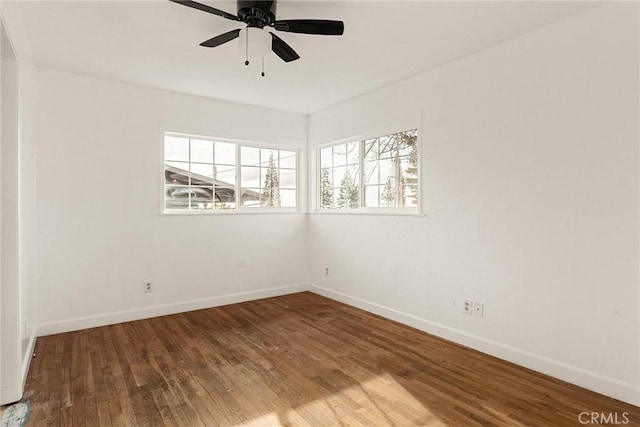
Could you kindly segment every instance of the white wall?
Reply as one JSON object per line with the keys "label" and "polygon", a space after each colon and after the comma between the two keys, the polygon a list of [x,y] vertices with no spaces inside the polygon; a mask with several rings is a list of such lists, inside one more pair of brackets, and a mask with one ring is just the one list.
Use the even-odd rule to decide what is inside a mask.
{"label": "white wall", "polygon": [[19,190],[20,266],[21,307],[20,326],[22,338],[23,373],[25,381],[30,360],[32,356],[37,331],[35,267],[36,263],[36,225],[35,221],[36,209],[36,189],[35,156],[36,152],[35,129],[36,116],[35,67],[31,64],[23,63],[19,70],[20,85],[19,90],[20,125],[19,150]]}
{"label": "white wall", "polygon": [[[615,3],[592,9],[486,50],[312,115],[309,124],[310,147],[358,134],[397,114],[422,110],[423,181],[425,217],[348,216],[312,214],[309,221],[310,277],[317,292],[354,304],[479,349],[639,405],[639,212],[638,3]],[[463,297],[484,301],[485,318],[462,315]],[[330,266],[331,277],[324,277],[323,266]]]}
{"label": "white wall", "polygon": [[[17,383],[24,383],[35,341],[36,329],[36,318],[35,305],[36,299],[35,272],[35,171],[33,166],[35,161],[35,85],[33,57],[25,30],[19,3],[1,1],[0,8],[8,33],[17,57],[18,85],[18,130],[17,163],[11,166],[16,168],[19,190],[17,194],[18,205],[18,245],[17,294],[17,300],[2,299],[3,308],[9,306],[16,311],[9,327],[17,331],[18,341],[15,348],[6,348],[2,351],[17,351],[19,361],[8,368],[13,373],[18,373],[19,378]],[[20,399],[22,392],[20,384],[13,384],[10,391],[3,388],[9,383],[0,378],[4,392],[3,401]],[[7,400],[5,396],[12,396]]]}
{"label": "white wall", "polygon": [[[307,117],[303,116],[92,79],[46,69],[38,69],[37,232],[37,267],[39,334],[45,334],[291,292],[306,282],[306,218],[304,214],[160,216],[162,188],[162,146],[164,130],[298,146],[305,152]],[[142,293],[144,280],[152,280],[154,289],[152,293]]]}
{"label": "white wall", "polygon": [[1,374],[0,405],[19,399],[17,392],[20,388],[21,378],[19,374],[21,341],[19,324],[20,312],[19,262],[18,235],[18,70],[16,57],[7,32],[2,23],[0,68],[1,94],[0,120],[1,134],[0,154],[1,164],[0,168],[1,198],[1,252],[0,301],[2,301],[0,338],[2,351],[0,359],[2,370]]}

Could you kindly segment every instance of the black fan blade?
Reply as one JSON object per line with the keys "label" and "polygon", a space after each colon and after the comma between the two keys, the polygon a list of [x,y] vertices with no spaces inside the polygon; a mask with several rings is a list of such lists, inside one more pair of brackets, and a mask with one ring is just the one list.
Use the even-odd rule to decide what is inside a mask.
{"label": "black fan blade", "polygon": [[193,1],[185,0],[169,0],[169,1],[189,7],[223,17],[232,20],[237,21],[240,19],[236,16],[231,14],[215,8]]}
{"label": "black fan blade", "polygon": [[275,21],[273,25],[276,30],[288,32],[309,34],[322,35],[342,35],[344,31],[344,25],[342,21],[322,20],[278,20],[280,21]]}
{"label": "black fan blade", "polygon": [[272,37],[272,51],[284,61],[287,62],[291,62],[296,60],[300,58],[298,54],[285,42],[276,35],[272,33],[270,33]]}
{"label": "black fan blade", "polygon": [[230,41],[239,37],[240,29],[236,29],[212,38],[201,43],[200,46],[212,48],[220,45]]}

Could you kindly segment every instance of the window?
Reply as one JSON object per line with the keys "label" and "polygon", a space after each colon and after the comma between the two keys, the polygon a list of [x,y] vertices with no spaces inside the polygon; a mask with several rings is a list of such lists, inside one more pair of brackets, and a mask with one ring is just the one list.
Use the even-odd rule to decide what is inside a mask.
{"label": "window", "polygon": [[319,149],[319,206],[321,210],[345,210],[367,208],[409,208],[417,211],[419,201],[418,180],[418,136],[417,129],[413,129],[370,139],[333,145]]}
{"label": "window", "polygon": [[166,133],[164,144],[164,212],[174,212],[195,211],[204,212],[236,210],[246,208],[297,208],[297,151],[257,147],[238,142],[168,133]]}

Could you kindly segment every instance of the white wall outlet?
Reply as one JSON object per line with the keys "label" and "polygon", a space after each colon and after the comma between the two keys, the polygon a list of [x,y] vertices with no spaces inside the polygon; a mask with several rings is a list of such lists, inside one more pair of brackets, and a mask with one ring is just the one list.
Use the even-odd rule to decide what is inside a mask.
{"label": "white wall outlet", "polygon": [[468,315],[472,315],[473,311],[473,301],[469,299],[464,299],[463,302],[463,313],[464,313]]}
{"label": "white wall outlet", "polygon": [[325,277],[329,277],[330,275],[330,271],[329,267],[324,267],[324,271]]}
{"label": "white wall outlet", "polygon": [[473,304],[473,314],[474,316],[483,317],[483,304],[482,302],[474,301]]}
{"label": "white wall outlet", "polygon": [[145,281],[143,285],[143,290],[145,293],[149,293],[153,291],[152,284],[150,281]]}

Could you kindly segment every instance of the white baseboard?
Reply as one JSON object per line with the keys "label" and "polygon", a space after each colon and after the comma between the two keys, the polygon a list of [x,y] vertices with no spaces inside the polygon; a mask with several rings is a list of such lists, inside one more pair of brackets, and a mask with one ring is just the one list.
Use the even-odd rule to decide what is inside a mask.
{"label": "white baseboard", "polygon": [[39,336],[43,336],[66,332],[79,330],[154,317],[179,313],[208,308],[279,296],[306,291],[310,288],[307,284],[296,284],[288,286],[273,288],[194,300],[170,304],[166,304],[143,308],[113,312],[92,316],[82,317],[47,323],[39,324],[37,330]]}
{"label": "white baseboard", "polygon": [[37,327],[34,327],[32,330],[28,345],[27,351],[25,353],[23,357],[22,366],[22,389],[23,391],[26,383],[27,376],[30,366],[31,361],[33,357],[37,335]]}
{"label": "white baseboard", "polygon": [[640,387],[626,382],[567,364],[472,334],[374,303],[314,284],[309,284],[308,289],[312,292],[404,324],[434,335],[525,367],[596,392],[609,396],[636,406],[640,406]]}

